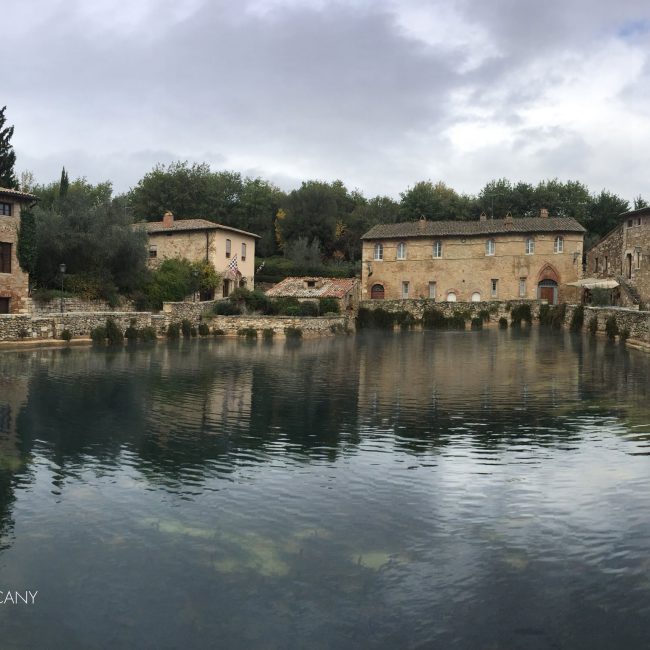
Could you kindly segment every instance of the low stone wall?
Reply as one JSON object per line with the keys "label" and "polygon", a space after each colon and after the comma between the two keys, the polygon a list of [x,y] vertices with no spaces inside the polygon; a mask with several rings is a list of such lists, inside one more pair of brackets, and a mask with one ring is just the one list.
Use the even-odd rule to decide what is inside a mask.
{"label": "low stone wall", "polygon": [[[597,332],[604,334],[606,321],[611,316],[615,317],[619,330],[627,328],[630,332],[629,343],[637,343],[646,346],[650,346],[650,311],[640,311],[636,308],[612,307],[602,307],[584,306],[584,323],[583,328],[586,332],[593,317],[597,319]],[[565,324],[568,328],[577,305],[567,305],[565,320]]]}
{"label": "low stone wall", "polygon": [[[135,310],[133,303],[126,301],[120,304],[118,308],[110,305],[107,302],[99,300],[84,300],[77,298],[63,298],[63,313],[71,312],[75,313],[80,312],[134,312]],[[56,299],[46,302],[41,302],[31,299],[29,301],[29,312],[33,315],[39,315],[61,313],[61,303],[60,299]]]}
{"label": "low stone wall", "polygon": [[180,322],[185,319],[189,320],[194,324],[200,322],[204,316],[213,314],[214,305],[219,301],[213,300],[212,301],[194,302],[167,302],[163,303],[163,308],[162,312],[169,322]]}
{"label": "low stone wall", "polygon": [[139,328],[153,326],[159,331],[164,331],[166,324],[162,324],[156,320],[153,314],[146,312],[78,312],[74,313],[54,314],[47,316],[11,315],[0,315],[0,341],[8,341],[26,339],[59,339],[63,331],[67,329],[74,337],[88,337],[92,329],[106,324],[107,318],[112,318],[124,331],[132,322]]}
{"label": "low stone wall", "polygon": [[223,330],[225,334],[234,335],[241,329],[251,328],[260,332],[265,329],[272,329],[277,336],[284,336],[284,329],[291,327],[301,329],[304,337],[330,335],[340,331],[354,331],[354,319],[348,316],[316,317],[270,316],[254,316],[215,316],[210,323],[213,328]]}
{"label": "low stone wall", "polygon": [[406,299],[404,300],[366,300],[360,302],[359,307],[372,310],[380,308],[392,313],[404,311],[410,313],[416,320],[421,320],[425,310],[435,308],[441,311],[446,318],[460,313],[469,314],[470,318],[477,317],[481,311],[486,310],[490,312],[490,320],[497,321],[501,317],[509,318],[509,313],[512,307],[523,304],[529,304],[534,318],[538,317],[540,305],[546,301],[534,300],[490,301],[482,302],[439,302],[428,299]]}

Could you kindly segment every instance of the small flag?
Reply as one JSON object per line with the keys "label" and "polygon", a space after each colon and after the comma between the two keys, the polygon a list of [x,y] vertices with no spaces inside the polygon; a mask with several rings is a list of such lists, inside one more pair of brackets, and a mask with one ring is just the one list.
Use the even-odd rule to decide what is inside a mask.
{"label": "small flag", "polygon": [[227,272],[231,272],[239,275],[239,271],[237,261],[237,254],[235,254],[231,261],[229,263],[226,270]]}

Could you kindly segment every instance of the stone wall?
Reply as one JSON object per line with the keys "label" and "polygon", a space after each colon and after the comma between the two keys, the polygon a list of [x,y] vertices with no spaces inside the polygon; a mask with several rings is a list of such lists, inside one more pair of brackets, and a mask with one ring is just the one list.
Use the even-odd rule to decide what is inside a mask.
{"label": "stone wall", "polygon": [[534,318],[538,316],[540,306],[543,301],[535,300],[521,300],[478,302],[438,302],[426,299],[409,299],[407,300],[366,300],[360,302],[360,308],[377,309],[381,308],[391,313],[405,311],[409,313],[418,320],[422,319],[423,312],[427,309],[435,308],[440,310],[447,318],[456,314],[469,312],[470,318],[478,317],[479,312],[486,310],[490,312],[490,321],[497,321],[501,317],[509,318],[510,309],[516,305],[529,304]]}
{"label": "stone wall", "polygon": [[28,309],[27,301],[29,285],[28,274],[21,269],[17,255],[18,238],[20,223],[20,204],[16,201],[13,205],[13,216],[0,215],[0,243],[11,245],[11,273],[0,273],[0,296],[4,304],[8,298],[8,305],[9,313],[14,314],[27,313]]}
{"label": "stone wall", "polygon": [[320,317],[265,316],[215,316],[211,323],[213,328],[223,330],[225,334],[233,335],[242,329],[252,328],[260,332],[265,329],[273,329],[275,336],[284,336],[284,329],[290,327],[301,329],[304,337],[330,335],[338,331],[354,331],[354,319],[349,316]]}
{"label": "stone wall", "polygon": [[[589,322],[596,317],[598,326],[597,332],[604,334],[606,321],[611,316],[615,317],[619,330],[626,328],[630,331],[629,342],[633,344],[637,343],[643,346],[650,346],[650,311],[642,311],[621,307],[595,307],[585,306],[583,331],[588,331]],[[573,313],[578,305],[567,305],[565,320],[565,326],[569,327]]]}
{"label": "stone wall", "polygon": [[[119,310],[102,300],[84,300],[77,298],[63,298],[63,312],[112,312],[116,311],[123,312],[131,312],[135,311],[134,305],[130,302],[126,301],[119,305]],[[49,301],[45,302],[30,300],[29,310],[31,314],[36,315],[53,314],[61,312],[61,300],[55,298]]]}
{"label": "stone wall", "polygon": [[169,322],[179,322],[185,319],[190,320],[193,324],[197,324],[205,317],[212,314],[215,304],[220,301],[212,300],[213,301],[191,302],[167,302],[163,303],[163,308],[162,312]]}

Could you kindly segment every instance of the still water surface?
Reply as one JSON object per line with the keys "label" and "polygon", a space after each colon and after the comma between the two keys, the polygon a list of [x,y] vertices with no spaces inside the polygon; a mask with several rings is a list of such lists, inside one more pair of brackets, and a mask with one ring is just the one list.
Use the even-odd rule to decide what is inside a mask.
{"label": "still water surface", "polygon": [[522,331],[374,334],[290,344],[249,344],[234,340],[196,341],[112,351],[80,348],[0,353],[0,590],[39,590],[34,606],[0,605],[2,648],[436,648],[499,649],[648,648],[650,632],[650,356],[564,334],[548,335],[535,329]]}

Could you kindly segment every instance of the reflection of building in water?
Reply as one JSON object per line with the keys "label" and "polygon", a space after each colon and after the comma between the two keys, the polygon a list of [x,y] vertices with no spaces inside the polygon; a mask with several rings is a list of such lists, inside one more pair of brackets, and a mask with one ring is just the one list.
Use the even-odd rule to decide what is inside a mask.
{"label": "reflection of building in water", "polygon": [[[501,419],[500,411],[507,411],[515,425],[539,416],[578,395],[579,367],[575,355],[564,347],[564,336],[544,337],[536,329],[523,329],[519,332],[448,333],[420,332],[399,336],[368,338],[359,365],[359,411],[362,418],[372,424],[393,426],[401,423],[415,431],[434,431],[471,422],[474,416],[479,420],[485,415],[491,426]],[[502,336],[527,339],[520,345],[511,345],[496,339]]]}

